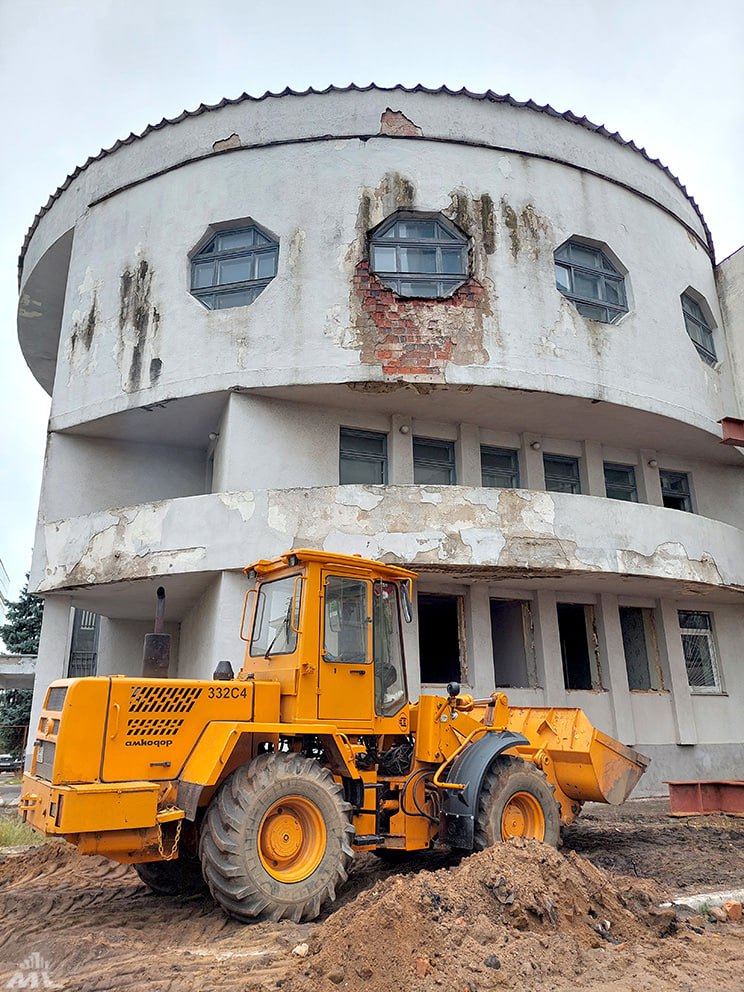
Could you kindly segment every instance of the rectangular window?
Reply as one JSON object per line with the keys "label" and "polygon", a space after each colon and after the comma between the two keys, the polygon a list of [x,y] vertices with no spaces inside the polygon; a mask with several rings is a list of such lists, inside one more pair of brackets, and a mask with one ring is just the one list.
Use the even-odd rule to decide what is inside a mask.
{"label": "rectangular window", "polygon": [[688,512],[693,512],[689,479],[688,473],[660,470],[660,476],[663,505],[668,508],[672,508]]}
{"label": "rectangular window", "polygon": [[663,688],[658,647],[656,636],[656,628],[653,610],[648,608],[620,607],[619,614],[629,688],[632,691],[644,691],[659,690]]}
{"label": "rectangular window", "polygon": [[600,688],[596,633],[593,607],[560,602],[557,607],[559,635],[565,687],[570,690],[589,690],[593,688]]}
{"label": "rectangular window", "polygon": [[414,483],[421,485],[451,485],[456,483],[455,460],[455,447],[453,441],[441,440],[413,437],[413,453]]}
{"label": "rectangular window", "polygon": [[352,429],[341,427],[340,432],[340,453],[339,476],[340,484],[385,484],[387,480],[387,435],[383,433]]}
{"label": "rectangular window", "polygon": [[482,486],[486,487],[509,488],[519,488],[519,471],[517,451],[509,449],[481,446],[481,456]]}
{"label": "rectangular window", "polygon": [[502,688],[535,686],[536,682],[534,651],[534,639],[531,606],[530,601],[491,599],[490,604],[491,632],[493,648],[495,685]]}
{"label": "rectangular window", "polygon": [[293,654],[297,647],[297,635],[300,603],[301,581],[299,576],[290,576],[277,580],[263,583],[258,592],[254,615],[252,634],[250,644],[250,656],[268,658],[274,655]]}
{"label": "rectangular window", "polygon": [[365,664],[370,660],[369,585],[366,581],[337,576],[331,576],[326,579],[324,597],[325,601],[324,622],[323,659],[334,664],[347,664],[354,665]]}
{"label": "rectangular window", "polygon": [[689,685],[694,689],[702,691],[709,690],[719,691],[721,687],[719,671],[713,634],[711,617],[709,613],[693,611],[678,611],[680,629]]}
{"label": "rectangular window", "polygon": [[419,594],[417,600],[419,636],[419,650],[421,681],[426,684],[446,684],[451,681],[461,682],[464,672],[463,627],[463,598],[453,595]]}
{"label": "rectangular window", "polygon": [[544,464],[545,484],[546,491],[580,494],[581,490],[578,459],[571,457],[545,454],[543,460]]}
{"label": "rectangular window", "polygon": [[633,466],[609,463],[604,462],[604,470],[606,497],[626,501],[638,502],[638,494],[636,482],[635,470]]}

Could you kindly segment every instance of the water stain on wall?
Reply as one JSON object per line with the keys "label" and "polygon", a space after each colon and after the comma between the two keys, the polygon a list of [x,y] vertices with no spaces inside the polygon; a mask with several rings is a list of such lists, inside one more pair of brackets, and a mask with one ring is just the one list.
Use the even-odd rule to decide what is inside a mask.
{"label": "water stain on wall", "polygon": [[[118,359],[122,375],[122,385],[125,392],[133,392],[156,382],[162,371],[162,362],[157,355],[160,323],[160,312],[151,299],[152,292],[153,270],[146,259],[141,260],[130,268],[125,269],[120,278]],[[147,361],[149,370],[149,382],[143,383],[143,371]]]}

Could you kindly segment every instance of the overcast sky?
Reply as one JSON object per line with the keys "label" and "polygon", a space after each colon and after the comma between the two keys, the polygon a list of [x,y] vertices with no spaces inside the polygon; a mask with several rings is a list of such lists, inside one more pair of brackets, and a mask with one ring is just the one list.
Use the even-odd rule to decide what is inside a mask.
{"label": "overcast sky", "polygon": [[744,198],[741,173],[744,160],[744,7],[739,0],[627,0],[613,4],[596,0],[400,0],[357,3],[352,0],[287,0],[272,4],[247,0],[0,0],[0,88],[3,124],[0,151],[0,552],[10,577],[10,592],[15,598],[30,564],[49,401],[26,367],[17,344],[15,318],[17,303],[16,264],[21,243],[35,214],[71,170],[99,149],[164,117],[239,94],[355,83],[448,85],[480,91],[490,89],[588,116],[642,145],[678,175],[699,204],[711,228],[719,261],[744,243]]}

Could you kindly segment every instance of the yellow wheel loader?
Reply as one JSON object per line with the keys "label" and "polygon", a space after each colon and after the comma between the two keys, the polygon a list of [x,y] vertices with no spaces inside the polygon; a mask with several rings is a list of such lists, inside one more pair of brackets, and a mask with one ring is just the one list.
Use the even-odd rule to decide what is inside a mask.
{"label": "yellow wheel loader", "polygon": [[[247,592],[240,633],[246,644],[243,666],[235,677],[229,662],[220,662],[211,680],[111,676],[60,680],[49,688],[36,732],[31,769],[22,782],[21,817],[44,835],[63,837],[81,851],[132,864],[154,892],[175,894],[193,891],[205,882],[225,912],[240,919],[313,919],[334,896],[356,851],[405,852],[445,845],[474,851],[517,836],[557,845],[561,824],[571,823],[586,800],[623,803],[647,767],[647,759],[595,729],[580,709],[510,707],[503,693],[478,702],[452,682],[443,696],[424,696],[411,705],[407,690],[401,625],[411,619],[412,571],[361,558],[297,549],[274,559],[257,561],[244,571],[255,583]],[[146,674],[155,675],[167,665],[167,642],[162,630],[162,590],[155,633],[146,637]]]}

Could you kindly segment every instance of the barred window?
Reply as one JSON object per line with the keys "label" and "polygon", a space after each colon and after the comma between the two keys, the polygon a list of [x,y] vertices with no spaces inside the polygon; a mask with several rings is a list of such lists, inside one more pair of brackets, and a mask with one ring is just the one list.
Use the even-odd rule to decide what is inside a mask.
{"label": "barred window", "polygon": [[576,308],[582,315],[601,322],[614,323],[628,310],[624,276],[601,249],[570,239],[554,252],[556,284],[559,291],[575,304]]}
{"label": "barred window", "polygon": [[694,689],[702,691],[709,690],[721,690],[720,676],[713,634],[711,617],[709,613],[693,611],[678,611],[681,636],[689,685]]}

